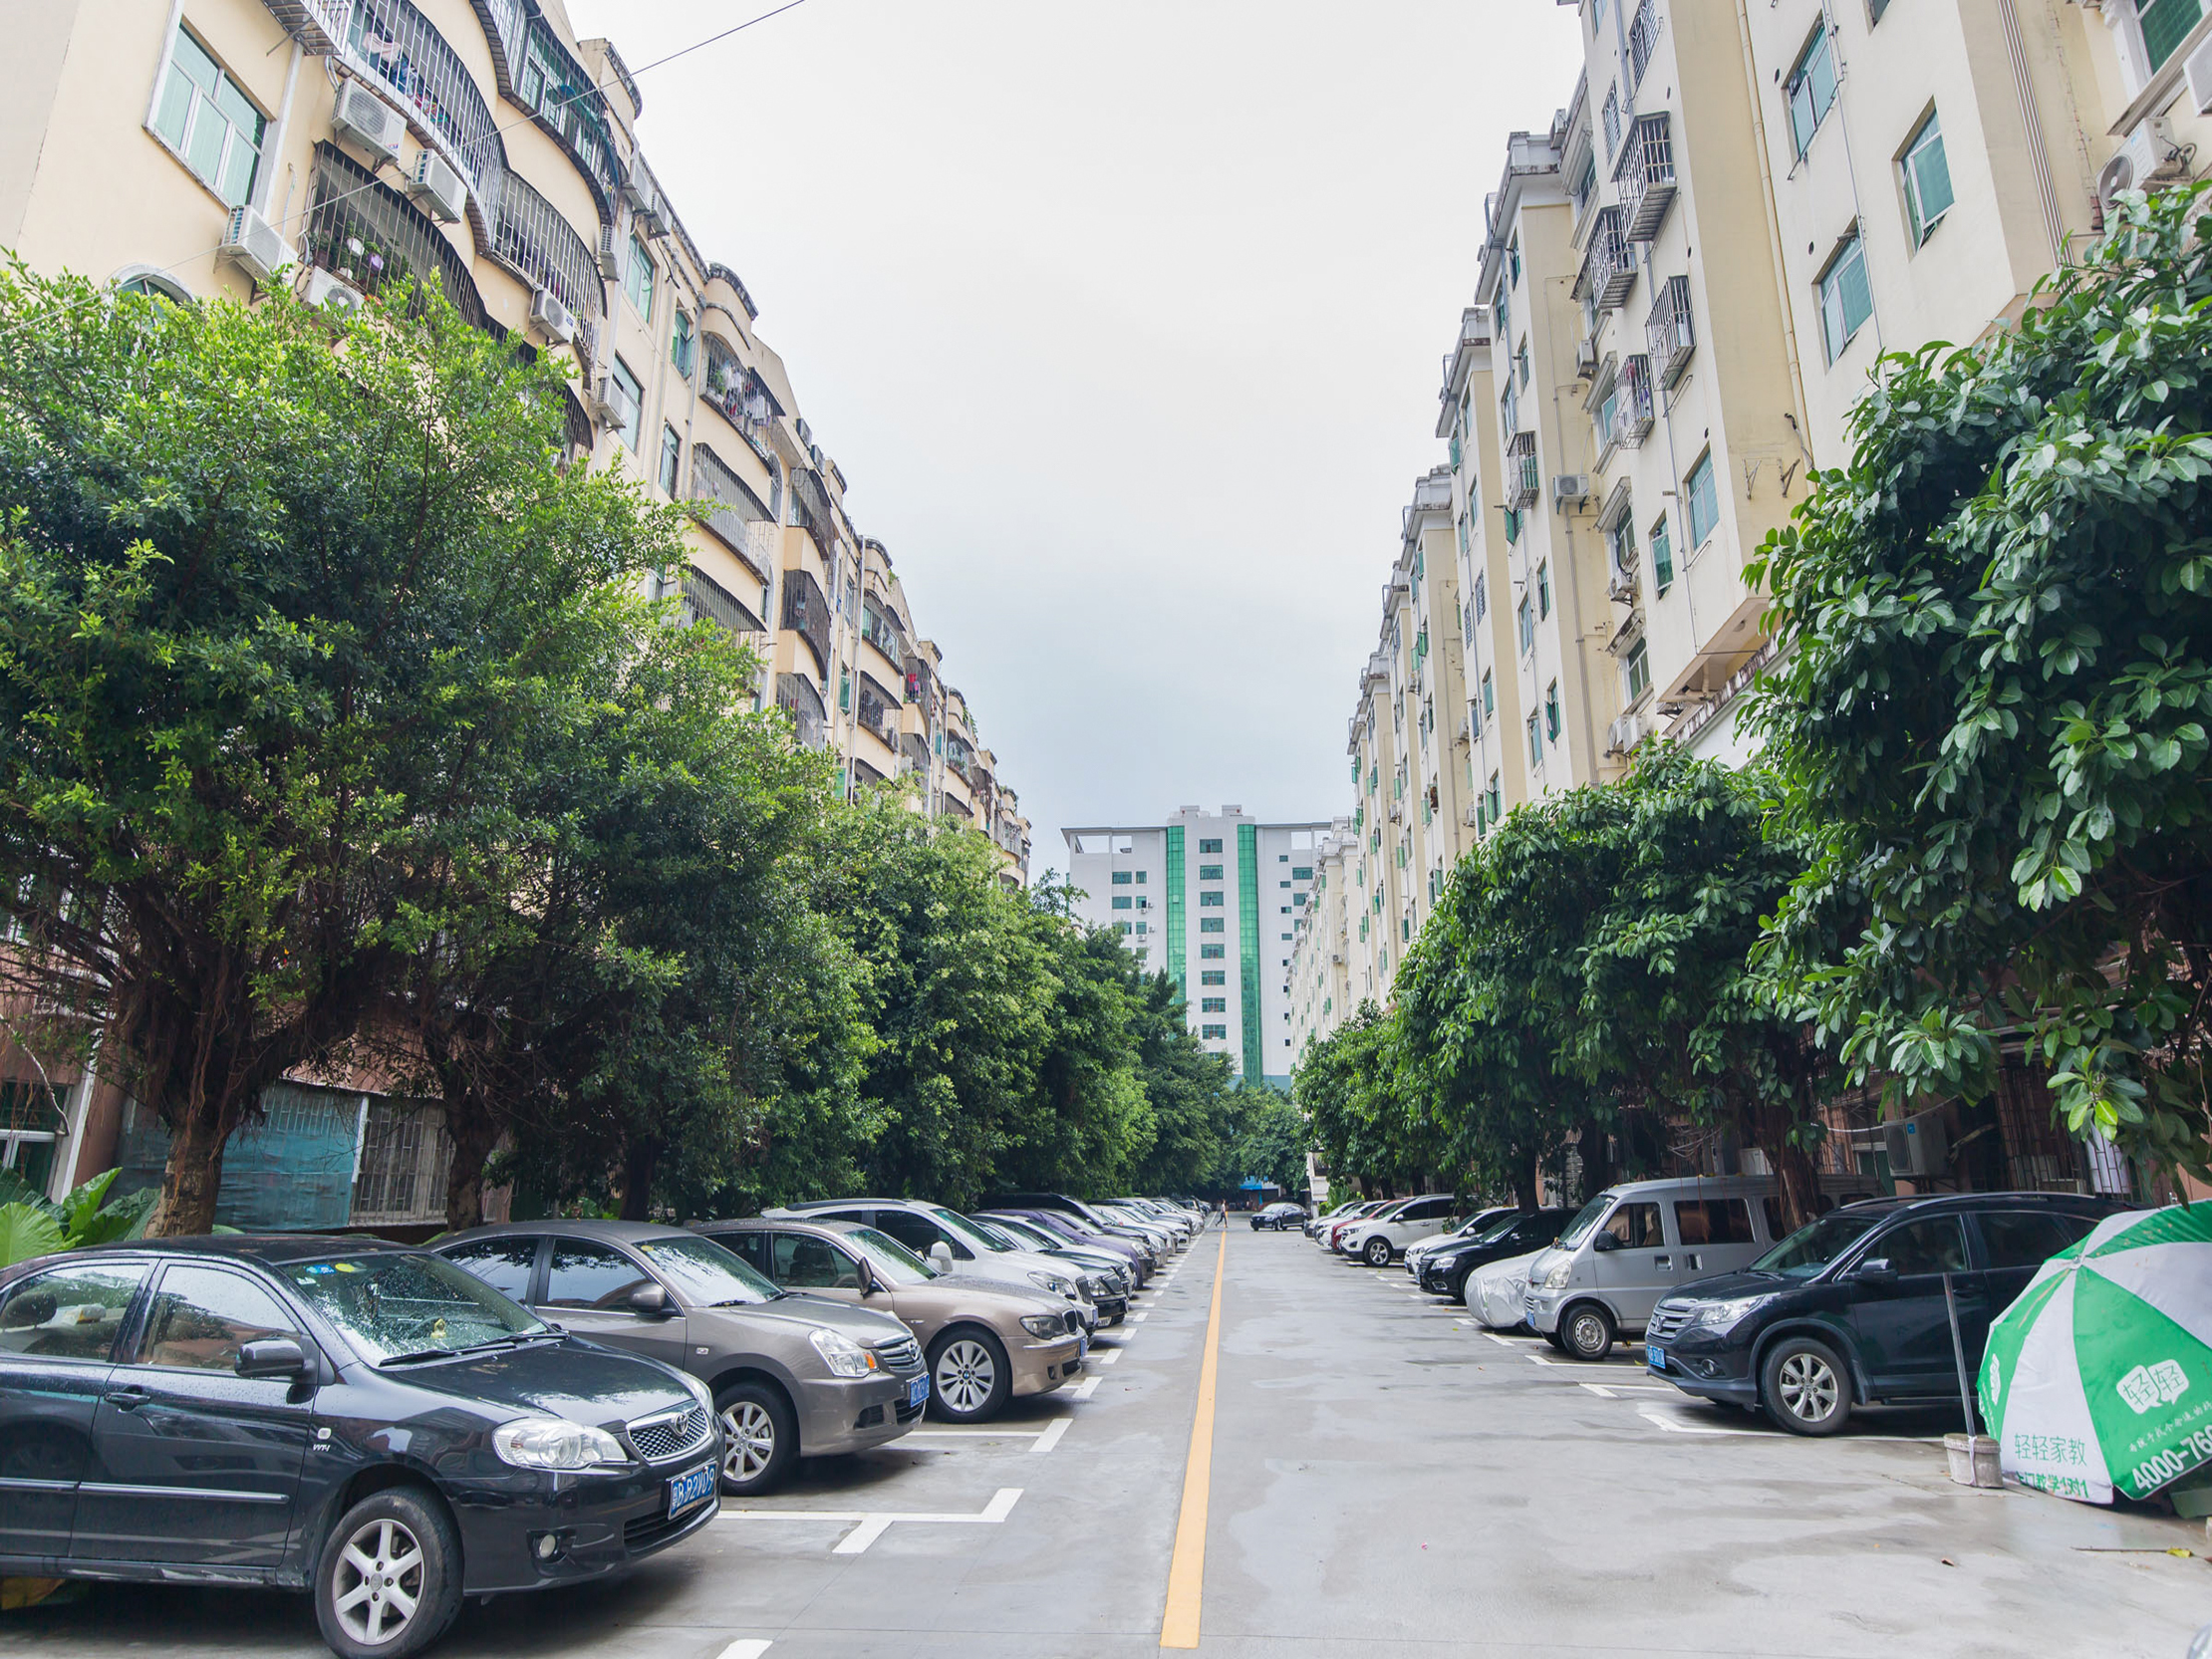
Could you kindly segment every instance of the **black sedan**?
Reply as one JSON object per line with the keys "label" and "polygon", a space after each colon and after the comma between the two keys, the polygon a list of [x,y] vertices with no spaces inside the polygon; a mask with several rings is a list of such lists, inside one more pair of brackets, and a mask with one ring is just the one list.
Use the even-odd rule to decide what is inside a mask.
{"label": "black sedan", "polygon": [[1304,1223],[1305,1213],[1302,1207],[1294,1203],[1279,1202],[1268,1205],[1250,1216],[1250,1226],[1253,1231],[1270,1230],[1279,1232]]}
{"label": "black sedan", "polygon": [[1577,1212],[1569,1209],[1548,1209],[1529,1212],[1509,1212],[1469,1236],[1462,1236],[1426,1249],[1421,1258],[1418,1279],[1423,1290],[1465,1302],[1468,1279],[1478,1267],[1542,1248],[1554,1243]]}
{"label": "black sedan", "polygon": [[[1958,1400],[1960,1350],[1970,1378],[1978,1373],[1991,1322],[2021,1292],[2044,1261],[2085,1236],[2113,1207],[2105,1201],[2072,1195],[2002,1192],[1869,1201],[1837,1208],[1790,1237],[1747,1269],[1698,1282],[1658,1301],[1645,1333],[1647,1369],[1694,1395],[1764,1410],[1781,1427],[1804,1435],[1831,1435],[1845,1424],[1855,1404]],[[1950,1325],[1955,1307],[1961,1341],[1955,1350]]]}
{"label": "black sedan", "polygon": [[324,1638],[343,1659],[403,1659],[437,1639],[468,1594],[535,1589],[592,1578],[628,1565],[703,1527],[718,1511],[719,1434],[705,1389],[665,1366],[575,1339],[434,1254],[356,1238],[292,1236],[197,1239],[104,1246],[19,1264],[0,1275],[0,1575],[267,1585],[311,1591]]}

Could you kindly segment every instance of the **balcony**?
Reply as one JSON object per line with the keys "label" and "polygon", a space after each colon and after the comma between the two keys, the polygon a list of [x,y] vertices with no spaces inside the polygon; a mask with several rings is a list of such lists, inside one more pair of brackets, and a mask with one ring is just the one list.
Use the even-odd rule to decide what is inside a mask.
{"label": "balcony", "polygon": [[826,677],[829,653],[830,619],[828,604],[820,586],[811,573],[802,568],[785,572],[782,626],[799,634],[813,656],[819,672]]}
{"label": "balcony", "polygon": [[1600,311],[1614,309],[1624,302],[1635,283],[1637,266],[1634,245],[1626,235],[1620,207],[1608,205],[1596,212],[1581,269],[1573,291],[1577,300],[1589,296]]}
{"label": "balcony", "polygon": [[604,315],[604,287],[594,252],[580,232],[538,191],[518,175],[502,175],[491,208],[491,257],[552,296],[584,325]]}
{"label": "balcony", "polygon": [[[504,147],[490,106],[454,46],[408,0],[353,4],[343,32],[343,60],[368,75],[418,131],[429,135],[463,175],[473,192],[494,188],[505,171]],[[327,1],[311,8],[333,24],[341,7]]]}
{"label": "balcony", "polygon": [[816,687],[803,676],[785,674],[777,677],[776,701],[792,718],[798,743],[803,748],[818,749],[825,745],[827,734],[827,709]]}
{"label": "balcony", "polygon": [[1620,208],[1626,219],[1625,234],[1630,241],[1650,242],[1656,235],[1675,197],[1676,181],[1669,116],[1664,112],[1638,117],[1630,129],[1614,176]]}
{"label": "balcony", "polygon": [[781,411],[758,374],[743,365],[729,347],[712,334],[705,336],[707,367],[701,398],[728,421],[774,476],[776,467],[769,450],[769,428]]}
{"label": "balcony", "polygon": [[1634,448],[1640,445],[1654,425],[1654,400],[1649,359],[1640,353],[1627,358],[1621,365],[1615,391],[1613,442],[1622,447]]}
{"label": "balcony", "polygon": [[1628,36],[1632,90],[1640,87],[1661,33],[1661,20],[1656,0],[1643,0],[1630,24]]}
{"label": "balcony", "polygon": [[328,270],[364,294],[375,296],[386,284],[413,278],[439,288],[465,321],[479,330],[491,326],[466,258],[419,209],[329,142],[320,142],[314,147],[313,200],[300,248],[303,263]]}
{"label": "balcony", "polygon": [[744,561],[765,584],[773,562],[753,541],[752,530],[755,525],[773,526],[773,515],[744,482],[703,443],[693,443],[691,496],[707,508],[700,522],[735,555]]}
{"label": "balcony", "polygon": [[737,596],[693,565],[688,567],[681,579],[684,612],[688,620],[712,622],[735,635],[757,635],[767,632],[763,623]]}
{"label": "balcony", "polygon": [[824,562],[834,561],[836,544],[833,515],[828,497],[818,475],[809,469],[794,469],[790,476],[792,507],[792,522],[805,530],[814,541]]}
{"label": "balcony", "polygon": [[1534,432],[1522,431],[1514,433],[1509,441],[1507,455],[1508,509],[1521,512],[1540,502],[1542,491],[1539,457],[1536,452]]}
{"label": "balcony", "polygon": [[1694,351],[1695,341],[1689,278],[1678,274],[1659,286],[1658,294],[1647,320],[1647,340],[1651,360],[1661,385],[1672,390],[1686,372]]}

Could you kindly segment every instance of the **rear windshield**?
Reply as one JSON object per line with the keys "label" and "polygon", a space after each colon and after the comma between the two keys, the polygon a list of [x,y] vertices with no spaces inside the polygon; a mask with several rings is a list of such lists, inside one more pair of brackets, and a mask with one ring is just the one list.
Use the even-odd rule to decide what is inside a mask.
{"label": "rear windshield", "polygon": [[1879,1216],[1833,1212],[1795,1233],[1754,1263],[1754,1268],[1799,1278],[1810,1277],[1833,1261],[1877,1224]]}

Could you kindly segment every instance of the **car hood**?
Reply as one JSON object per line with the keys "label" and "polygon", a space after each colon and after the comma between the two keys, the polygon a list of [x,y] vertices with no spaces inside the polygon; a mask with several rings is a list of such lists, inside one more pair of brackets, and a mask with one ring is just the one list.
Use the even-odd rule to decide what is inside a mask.
{"label": "car hood", "polygon": [[1664,1299],[1670,1301],[1695,1301],[1728,1299],[1773,1293],[1800,1286],[1807,1281],[1774,1273],[1741,1270],[1694,1281],[1668,1293]]}
{"label": "car hood", "polygon": [[959,1292],[967,1296],[985,1295],[1000,1299],[1010,1304],[1019,1303],[1021,1312],[1048,1311],[1058,1315],[1068,1310],[1066,1298],[1050,1294],[1033,1286],[1019,1286],[1008,1282],[967,1273],[942,1274],[930,1282],[928,1289]]}
{"label": "car hood", "polygon": [[757,1340],[804,1338],[813,1328],[827,1326],[865,1345],[876,1345],[908,1335],[907,1327],[894,1314],[829,1297],[798,1292],[765,1302],[689,1310],[688,1317],[719,1326],[740,1344],[749,1335]]}
{"label": "car hood", "polygon": [[695,1403],[695,1397],[662,1364],[569,1335],[556,1340],[468,1355],[449,1361],[430,1361],[376,1370],[379,1377],[450,1397],[499,1423],[524,1415],[547,1415],[596,1426],[625,1421]]}
{"label": "car hood", "polygon": [[[998,1251],[962,1267],[956,1276],[983,1279],[1017,1286],[1025,1292],[1050,1295],[1027,1279],[1029,1272],[1045,1272],[1064,1279],[1072,1279],[1074,1263],[1030,1250]],[[977,1271],[987,1264],[989,1271]]]}
{"label": "car hood", "polygon": [[1440,1263],[1447,1261],[1457,1264],[1471,1260],[1479,1264],[1504,1258],[1513,1253],[1519,1253],[1518,1246],[1512,1243],[1495,1242],[1487,1244],[1468,1239],[1432,1246],[1424,1252],[1423,1260]]}

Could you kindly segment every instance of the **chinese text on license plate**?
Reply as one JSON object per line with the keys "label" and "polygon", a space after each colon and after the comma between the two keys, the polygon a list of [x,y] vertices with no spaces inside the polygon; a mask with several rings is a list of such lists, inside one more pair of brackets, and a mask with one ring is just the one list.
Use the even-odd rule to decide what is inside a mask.
{"label": "chinese text on license plate", "polygon": [[1664,1370],[1665,1363],[1663,1351],[1658,1347],[1647,1344],[1645,1350],[1648,1367],[1653,1370]]}
{"label": "chinese text on license plate", "polygon": [[715,1490],[716,1466],[708,1462],[671,1479],[668,1483],[667,1515],[672,1518],[710,1498]]}
{"label": "chinese text on license plate", "polygon": [[924,1372],[910,1380],[908,1385],[907,1402],[909,1408],[925,1404],[929,1397],[930,1384],[928,1372]]}

